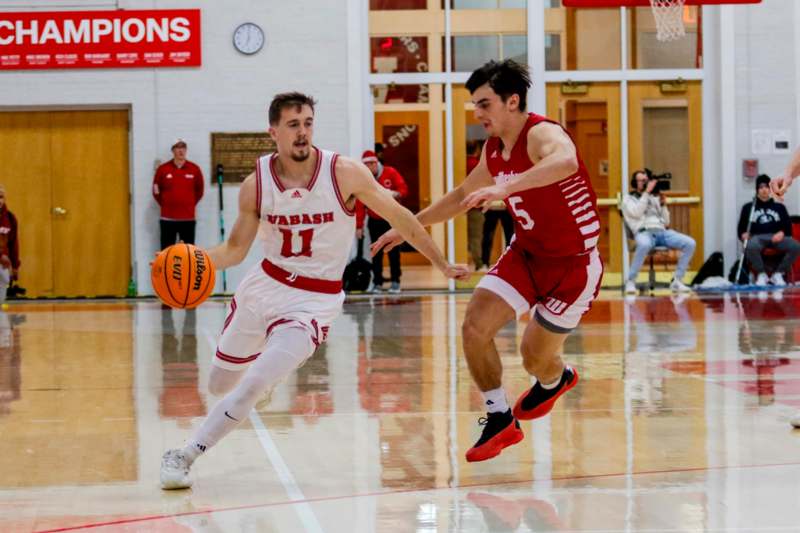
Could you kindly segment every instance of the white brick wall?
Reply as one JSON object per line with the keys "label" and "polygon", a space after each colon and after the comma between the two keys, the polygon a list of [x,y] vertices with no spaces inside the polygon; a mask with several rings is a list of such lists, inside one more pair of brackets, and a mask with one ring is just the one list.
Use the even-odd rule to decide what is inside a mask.
{"label": "white brick wall", "polygon": [[[764,0],[762,4],[736,7],[735,25],[736,91],[736,176],[738,208],[754,195],[754,181],[741,179],[741,161],[746,158],[759,158],[759,172],[775,177],[781,172],[788,162],[788,156],[778,155],[754,155],[751,150],[751,130],[756,129],[787,130],[792,132],[792,147],[798,145],[796,61],[797,51],[795,40],[795,10],[800,9],[798,2],[788,2],[784,0]],[[791,214],[800,214],[800,189],[795,189],[787,198],[787,206]]]}
{"label": "white brick wall", "polygon": [[[199,164],[206,176],[206,193],[198,207],[197,243],[206,246],[217,243],[219,234],[217,190],[209,185],[210,165],[210,131],[258,131],[266,128],[266,107],[274,93],[299,89],[318,98],[315,144],[347,154],[349,146],[348,125],[347,48],[347,3],[322,0],[304,0],[300,2],[269,2],[258,0],[175,0],[171,1],[123,0],[120,7],[132,9],[202,8],[202,64],[200,68],[162,69],[94,70],[0,73],[0,106],[86,106],[116,104],[130,105],[132,112],[131,134],[132,236],[139,294],[151,294],[148,263],[158,247],[158,209],[151,195],[151,183],[155,160],[169,160],[171,140],[179,136],[185,138],[189,146],[189,158]],[[255,22],[265,30],[267,43],[260,53],[249,57],[239,54],[232,46],[232,31],[245,20]],[[236,215],[238,186],[225,186],[226,230],[230,230]],[[256,262],[260,252],[256,246],[244,264],[228,271],[228,290],[234,289],[246,269]]]}

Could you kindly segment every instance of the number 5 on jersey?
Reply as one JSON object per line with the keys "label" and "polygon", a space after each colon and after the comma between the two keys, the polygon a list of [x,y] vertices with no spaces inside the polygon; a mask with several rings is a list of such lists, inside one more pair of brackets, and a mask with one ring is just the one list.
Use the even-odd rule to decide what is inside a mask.
{"label": "number 5 on jersey", "polygon": [[530,216],[528,212],[521,208],[516,207],[524,200],[519,196],[508,197],[508,201],[515,216],[520,222],[522,229],[529,230],[533,228],[535,224],[534,220]]}
{"label": "number 5 on jersey", "polygon": [[311,244],[314,232],[314,228],[310,228],[301,230],[296,230],[285,228],[278,228],[282,235],[283,241],[281,251],[283,257],[312,257]]}

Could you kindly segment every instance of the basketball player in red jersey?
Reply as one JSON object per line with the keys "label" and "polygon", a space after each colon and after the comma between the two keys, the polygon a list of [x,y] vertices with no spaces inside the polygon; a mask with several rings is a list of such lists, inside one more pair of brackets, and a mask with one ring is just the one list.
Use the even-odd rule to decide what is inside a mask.
{"label": "basketball player in red jersey", "polygon": [[[483,394],[488,415],[479,422],[484,426],[481,437],[465,456],[468,461],[482,461],[496,456],[505,448],[524,438],[518,420],[536,419],[549,413],[557,399],[579,381],[577,372],[562,362],[563,343],[571,330],[575,328],[599,291],[603,267],[596,246],[600,232],[595,192],[572,139],[560,125],[544,117],[525,111],[530,80],[527,68],[511,60],[500,62],[491,61],[472,73],[466,84],[475,105],[475,115],[489,135],[479,163],[459,186],[416,216],[424,226],[450,219],[469,209],[502,200],[515,219],[515,237],[504,253],[478,285],[468,306],[462,329],[463,347],[472,377]],[[493,338],[503,325],[528,313],[532,316],[520,344],[524,367],[538,381],[521,395],[511,410],[502,383],[502,366]],[[375,242],[374,248],[398,246],[403,240],[394,230]]]}
{"label": "basketball player in red jersey", "polygon": [[467,268],[448,264],[418,220],[380,185],[364,164],[312,145],[315,100],[301,93],[287,93],[276,95],[269,108],[269,130],[278,150],[258,159],[255,171],[244,180],[239,193],[239,214],[227,241],[207,251],[212,263],[219,270],[242,263],[258,233],[265,259],[253,266],[238,286],[216,350],[209,380],[209,392],[223,396],[183,447],[169,450],[162,457],[161,486],[165,489],[188,488],[192,484],[188,473],[193,462],[242,422],[267,391],[305,361],[326,338],[330,327],[343,305],[342,276],[356,232],[355,203],[357,199],[391,224],[450,279],[470,277]]}

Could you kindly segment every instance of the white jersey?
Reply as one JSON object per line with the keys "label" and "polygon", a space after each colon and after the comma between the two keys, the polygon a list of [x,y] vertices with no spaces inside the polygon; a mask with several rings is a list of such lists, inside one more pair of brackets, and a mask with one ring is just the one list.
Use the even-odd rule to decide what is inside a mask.
{"label": "white jersey", "polygon": [[260,157],[257,164],[257,199],[260,216],[259,235],[262,241],[266,260],[294,276],[340,282],[349,257],[355,233],[355,213],[347,208],[335,178],[335,166],[338,154],[313,147],[317,155],[317,165],[307,188],[284,188],[275,170],[277,154]]}

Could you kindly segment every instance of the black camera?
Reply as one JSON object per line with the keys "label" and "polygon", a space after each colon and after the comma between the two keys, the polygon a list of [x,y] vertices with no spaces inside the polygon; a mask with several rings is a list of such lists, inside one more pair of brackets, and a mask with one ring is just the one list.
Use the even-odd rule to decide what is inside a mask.
{"label": "black camera", "polygon": [[661,174],[655,174],[647,168],[645,171],[648,177],[648,182],[652,181],[656,181],[656,184],[653,190],[653,194],[659,194],[659,193],[671,190],[671,183],[672,175],[669,171]]}

